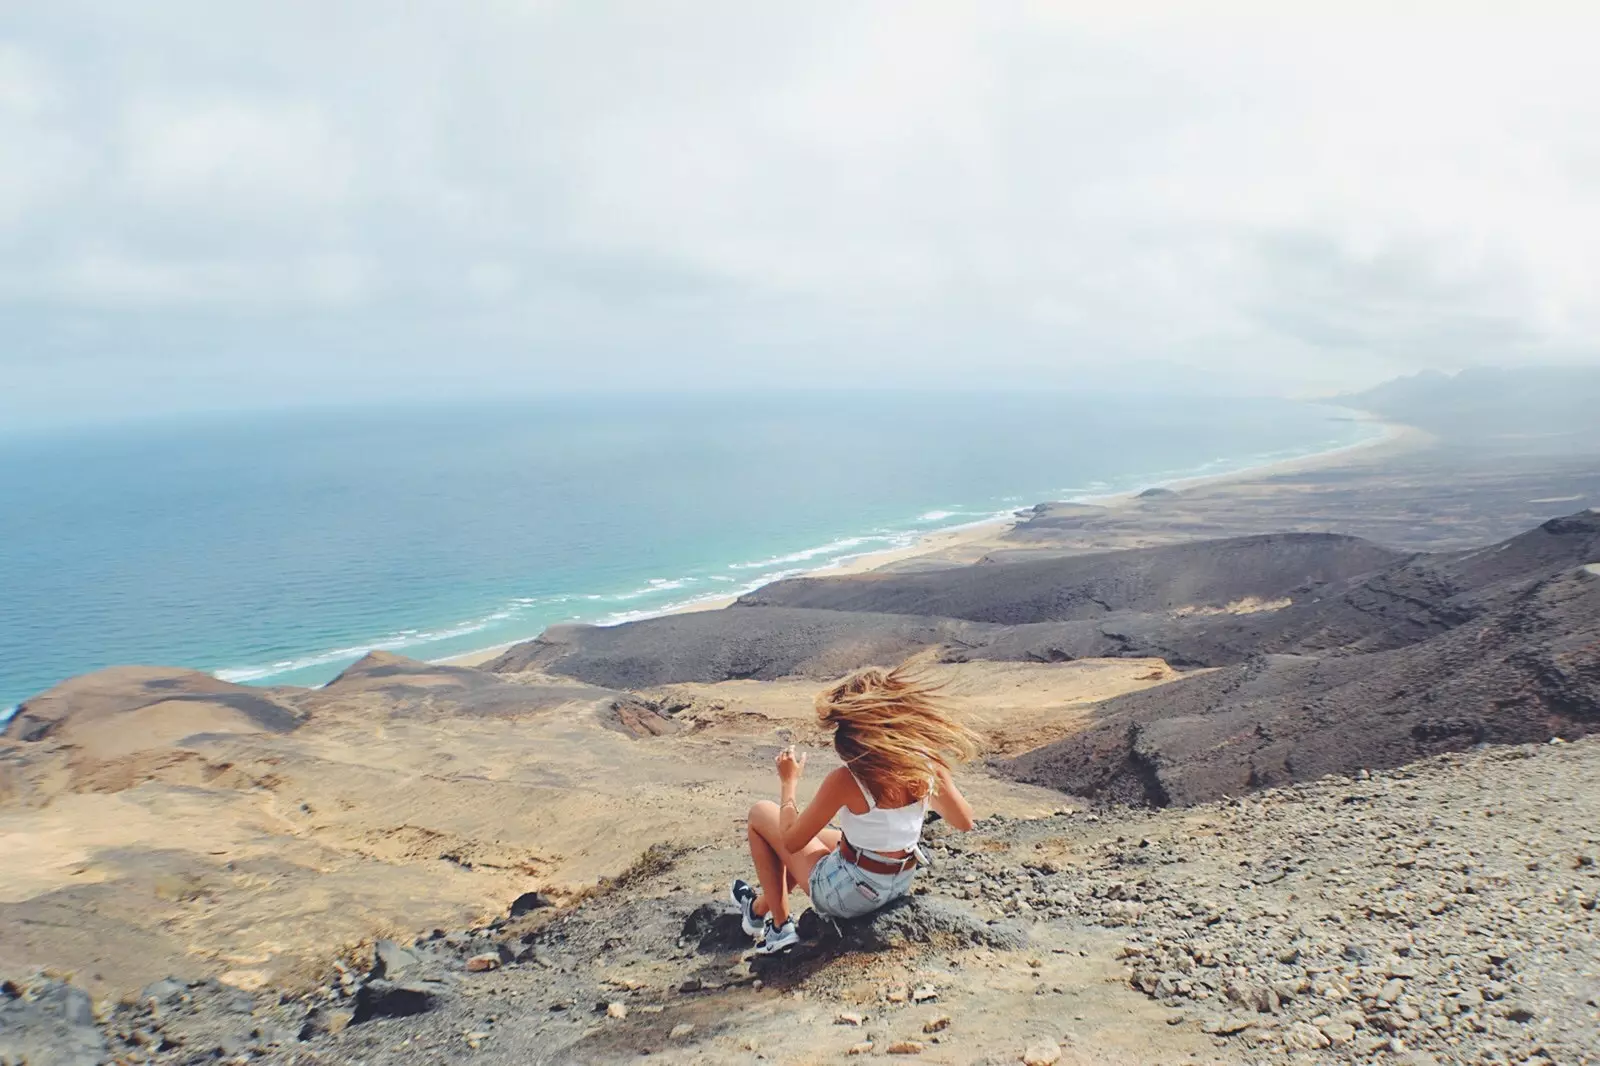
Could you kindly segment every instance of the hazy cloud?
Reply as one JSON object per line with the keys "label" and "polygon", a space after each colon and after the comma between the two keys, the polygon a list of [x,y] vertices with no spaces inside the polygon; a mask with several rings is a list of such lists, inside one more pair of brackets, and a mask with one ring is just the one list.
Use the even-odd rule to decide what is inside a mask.
{"label": "hazy cloud", "polygon": [[0,13],[0,365],[0,418],[94,417],[109,410],[520,389],[918,382],[938,386],[1101,383],[1121,373],[1289,392],[1349,386],[1423,366],[1600,359],[1600,87],[1590,53],[1600,19],[1551,7],[1479,16],[1460,5],[1266,8],[1188,4],[1107,15],[1105,5],[445,3],[56,2]]}

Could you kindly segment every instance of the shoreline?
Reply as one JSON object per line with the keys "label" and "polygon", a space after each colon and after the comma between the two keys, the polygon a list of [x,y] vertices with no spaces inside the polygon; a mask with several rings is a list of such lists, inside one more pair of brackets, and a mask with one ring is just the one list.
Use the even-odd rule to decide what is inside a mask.
{"label": "shoreline", "polygon": [[1334,466],[1357,455],[1381,458],[1386,454],[1399,454],[1424,446],[1436,438],[1419,428],[1354,409],[1341,409],[1350,412],[1350,420],[1382,427],[1382,435],[1373,438],[1306,455],[1275,460],[1238,470],[1184,477],[1144,486],[1139,489],[1062,501],[1098,506],[1116,506],[1132,501],[1149,488],[1163,488],[1175,491],[1253,478],[1274,476]]}
{"label": "shoreline", "polygon": [[[1003,517],[996,516],[957,526],[927,532],[908,545],[848,557],[796,574],[791,577],[844,576],[868,573],[896,562],[951,549],[983,543],[1013,527],[1019,519],[1013,513]],[[690,601],[614,624],[621,624],[653,618],[723,609],[732,605],[744,592]],[[536,636],[500,644],[493,647],[446,658],[428,661],[438,665],[476,666],[491,660],[510,648],[536,638]]]}
{"label": "shoreline", "polygon": [[[1352,408],[1335,408],[1347,412],[1351,420],[1382,427],[1382,433],[1376,437],[1301,456],[1273,460],[1235,470],[1156,481],[1131,489],[1094,496],[1079,496],[1063,502],[1111,508],[1127,505],[1149,488],[1183,489],[1317,469],[1346,462],[1357,456],[1378,458],[1419,448],[1434,438],[1423,430]],[[909,545],[847,557],[791,576],[798,577],[834,577],[866,574],[896,563],[955,550],[1002,545],[992,543],[1023,521],[1031,505],[999,515],[923,534]],[[727,608],[744,592],[686,602],[613,624]],[[515,646],[537,638],[538,634],[445,658],[427,660],[432,664],[474,667],[484,664]]]}

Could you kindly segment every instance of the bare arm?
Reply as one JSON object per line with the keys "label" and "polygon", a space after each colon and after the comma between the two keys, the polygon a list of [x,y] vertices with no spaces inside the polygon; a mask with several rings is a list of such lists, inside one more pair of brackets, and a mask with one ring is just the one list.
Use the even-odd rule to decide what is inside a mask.
{"label": "bare arm", "polygon": [[843,782],[849,780],[847,770],[840,768],[831,772],[822,780],[816,794],[801,812],[794,803],[794,785],[798,780],[798,773],[793,782],[781,782],[780,805],[780,827],[784,835],[783,846],[792,853],[803,849],[821,832],[844,804],[847,796]]}
{"label": "bare arm", "polygon": [[935,774],[937,785],[930,799],[930,807],[956,830],[965,832],[974,829],[974,814],[971,806],[956,786],[947,768],[936,765]]}

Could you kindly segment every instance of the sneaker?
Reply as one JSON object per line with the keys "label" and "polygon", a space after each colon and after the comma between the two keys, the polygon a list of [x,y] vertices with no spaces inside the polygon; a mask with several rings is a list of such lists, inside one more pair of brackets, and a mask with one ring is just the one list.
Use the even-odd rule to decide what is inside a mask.
{"label": "sneaker", "polygon": [[734,903],[739,907],[743,931],[749,936],[759,939],[763,931],[763,919],[753,913],[753,905],[758,893],[743,879],[735,879],[731,885],[730,895]]}
{"label": "sneaker", "polygon": [[763,938],[757,949],[758,953],[764,955],[776,954],[797,944],[800,939],[793,919],[789,919],[780,927],[775,927],[769,916],[765,921]]}

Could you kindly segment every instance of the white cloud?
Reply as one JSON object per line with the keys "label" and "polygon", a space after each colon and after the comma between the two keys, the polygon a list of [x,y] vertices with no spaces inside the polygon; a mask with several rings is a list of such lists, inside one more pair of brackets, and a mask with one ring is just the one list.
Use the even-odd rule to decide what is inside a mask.
{"label": "white cloud", "polygon": [[40,210],[72,188],[84,163],[84,153],[74,140],[55,126],[59,95],[47,70],[24,51],[0,40],[0,236],[31,212]]}
{"label": "white cloud", "polygon": [[[1286,391],[1338,387],[1422,366],[1600,357],[1600,95],[1588,53],[1600,15],[1530,7],[1502,17],[1447,7],[1331,5],[1259,12],[1246,5],[940,4],[703,5],[356,3],[335,8],[155,0],[135,12],[64,0],[13,22],[0,64],[0,299],[22,335],[82,337],[80,357],[116,330],[64,331],[58,321],[166,307],[173,343],[249,334],[259,346],[233,346],[212,377],[248,389],[298,361],[334,388],[350,349],[349,382],[364,385],[366,358],[419,374],[445,359],[460,379],[604,386],[619,373],[645,384],[851,380],[1068,384],[1117,362],[1190,371]],[[135,373],[141,350],[104,352],[105,373]]]}
{"label": "white cloud", "polygon": [[227,97],[190,99],[176,92],[164,97],[133,101],[124,119],[123,168],[135,195],[183,205],[187,211],[219,210],[230,213],[272,213],[287,207],[338,204],[349,192],[353,174],[352,149],[315,105],[297,101],[253,101]]}

